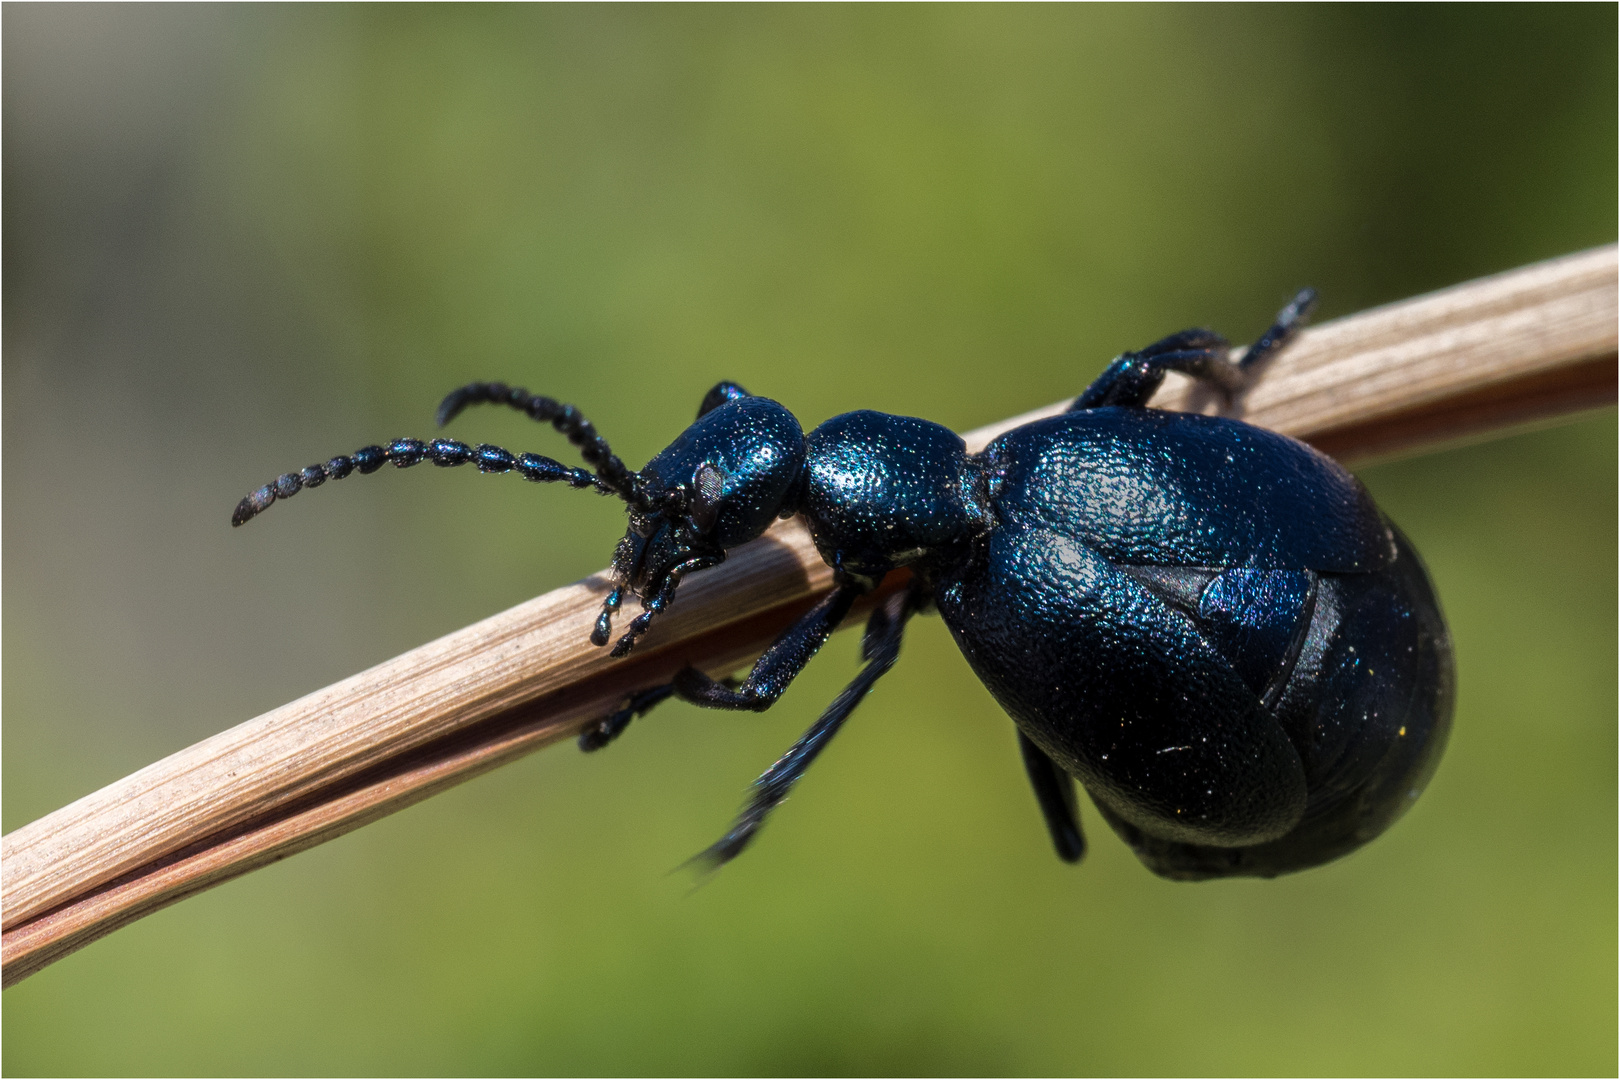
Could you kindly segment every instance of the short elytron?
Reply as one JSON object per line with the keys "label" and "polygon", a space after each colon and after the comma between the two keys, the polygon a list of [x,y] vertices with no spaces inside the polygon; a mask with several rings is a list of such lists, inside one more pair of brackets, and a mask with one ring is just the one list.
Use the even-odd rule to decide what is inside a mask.
{"label": "short elytron", "polygon": [[759,537],[776,518],[802,514],[837,587],[774,642],[741,682],[718,682],[689,667],[669,685],[639,691],[580,736],[587,751],[607,745],[636,717],[672,695],[708,708],[767,710],[853,607],[894,568],[910,567],[910,584],[874,609],[861,644],[865,667],[801,739],[758,780],[732,829],[699,858],[718,866],[739,853],[872,686],[896,661],[905,624],[915,614],[938,611],[974,670],[1014,720],[1025,765],[1059,856],[1073,862],[1084,854],[1073,781],[1084,783],[1102,816],[1156,874],[1182,879],[1286,873],[1335,859],[1380,834],[1414,801],[1436,766],[1450,726],[1455,681],[1449,637],[1419,557],[1351,474],[1305,444],[1234,420],[1147,408],[1167,371],[1183,372],[1230,397],[1294,334],[1315,299],[1306,289],[1238,362],[1217,333],[1190,329],[1116,359],[1065,413],[1011,430],[974,455],[952,431],[925,420],[861,410],[832,418],[807,434],[785,406],[724,381],[704,397],[696,421],[641,470],[632,472],[574,407],[498,383],[476,383],[450,393],[438,410],[443,425],[472,403],[506,404],[553,426],[577,446],[589,470],[488,445],[401,439],[287,474],[243,499],[232,517],[237,526],[303,488],[392,465],[463,465],[608,493],[625,501],[630,524],[613,557],[614,584],[589,639],[605,648],[627,594],[642,605],[611,648],[626,656],[691,572],[723,563],[730,549]]}

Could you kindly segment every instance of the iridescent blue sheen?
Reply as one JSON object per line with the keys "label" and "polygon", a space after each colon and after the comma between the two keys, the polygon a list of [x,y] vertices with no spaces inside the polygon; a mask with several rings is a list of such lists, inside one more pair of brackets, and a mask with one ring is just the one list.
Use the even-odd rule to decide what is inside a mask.
{"label": "iridescent blue sheen", "polygon": [[1449,725],[1453,681],[1449,643],[1436,600],[1416,556],[1349,473],[1305,445],[1231,420],[1108,407],[1027,426],[999,439],[984,454],[997,524],[980,559],[931,583],[935,602],[970,664],[1032,742],[1087,788],[1105,817],[1153,870],[1170,877],[1273,875],[1331,860],[1378,834],[1410,804],[1436,764]]}
{"label": "iridescent blue sheen", "polygon": [[499,383],[475,383],[451,393],[440,407],[441,424],[473,403],[505,404],[551,424],[579,448],[592,472],[487,445],[401,439],[284,476],[244,498],[232,518],[239,525],[304,488],[392,464],[464,465],[614,494],[626,501],[630,525],[613,558],[615,580],[590,639],[605,646],[625,594],[643,605],[612,650],[625,656],[691,572],[721,563],[730,549],[759,537],[776,517],[802,514],[838,585],[782,634],[742,680],[716,681],[689,667],[668,685],[642,689],[580,736],[584,750],[605,747],[635,718],[673,695],[707,707],[763,711],[775,702],[861,597],[898,569],[911,571],[907,585],[875,607],[862,642],[863,670],[797,743],[758,780],[731,831],[697,858],[712,867],[736,857],[896,657],[908,618],[937,609],[971,666],[1015,722],[1023,760],[1059,857],[1076,862],[1084,853],[1073,780],[1083,783],[1104,818],[1154,872],[1177,879],[1286,873],[1331,860],[1381,834],[1417,797],[1436,766],[1449,729],[1455,687],[1450,642],[1431,584],[1416,554],[1349,472],[1303,443],[1231,419],[1151,410],[1146,404],[1169,371],[1185,373],[1230,397],[1291,337],[1315,300],[1305,289],[1237,363],[1219,334],[1191,329],[1116,359],[1064,414],[1012,429],[975,455],[948,429],[925,420],[861,410],[830,419],[806,435],[787,408],[726,381],[705,395],[696,421],[640,471],[629,471],[576,408]]}

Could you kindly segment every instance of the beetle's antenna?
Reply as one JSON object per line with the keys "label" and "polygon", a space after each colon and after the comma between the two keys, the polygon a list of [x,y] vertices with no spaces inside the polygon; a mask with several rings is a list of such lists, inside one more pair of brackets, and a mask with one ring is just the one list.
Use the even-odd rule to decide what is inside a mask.
{"label": "beetle's antenna", "polygon": [[542,423],[548,422],[580,450],[581,455],[607,487],[638,510],[649,513],[653,509],[639,483],[639,475],[626,467],[591,423],[574,407],[543,395],[532,395],[526,389],[497,382],[475,382],[454,390],[443,399],[436,413],[437,424],[442,427],[467,407],[474,404],[496,404],[511,407]]}
{"label": "beetle's antenna", "polygon": [[862,642],[862,656],[868,663],[802,737],[752,785],[748,799],[729,831],[718,841],[682,865],[710,874],[740,854],[751,842],[771,811],[786,799],[795,784],[874,685],[897,661],[905,623],[917,609],[917,599],[909,588],[890,597],[871,614]]}
{"label": "beetle's antenna", "polygon": [[305,488],[318,487],[329,479],[340,480],[357,471],[362,474],[374,473],[387,462],[404,469],[425,460],[443,468],[472,463],[483,473],[502,473],[516,469],[524,479],[538,483],[563,482],[574,488],[593,488],[603,495],[619,493],[587,470],[568,467],[552,459],[531,453],[516,455],[500,447],[484,443],[472,448],[458,441],[440,438],[427,442],[402,437],[385,447],[372,445],[280,477],[243,498],[232,513],[232,526],[241,526],[279,500],[286,500]]}

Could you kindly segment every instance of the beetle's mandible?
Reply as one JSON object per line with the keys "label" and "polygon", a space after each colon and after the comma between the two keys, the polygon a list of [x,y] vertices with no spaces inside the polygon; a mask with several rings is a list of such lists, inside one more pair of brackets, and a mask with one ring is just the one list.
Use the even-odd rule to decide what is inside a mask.
{"label": "beetle's mandible", "polygon": [[737,856],[877,680],[894,664],[908,618],[935,609],[972,667],[1015,722],[1024,763],[1059,856],[1076,862],[1084,853],[1073,780],[1084,784],[1102,815],[1150,869],[1171,879],[1274,875],[1334,860],[1380,834],[1410,805],[1434,771],[1448,734],[1455,688],[1450,640],[1431,584],[1417,555],[1349,472],[1305,444],[1235,420],[1147,408],[1167,372],[1181,372],[1230,397],[1302,326],[1315,294],[1305,289],[1238,361],[1220,335],[1195,328],[1118,357],[1065,413],[1011,430],[974,455],[953,431],[924,420],[863,410],[834,417],[807,434],[785,406],[722,382],[703,399],[696,421],[639,471],[629,470],[576,408],[499,383],[476,383],[451,392],[438,409],[441,426],[472,403],[506,404],[554,427],[578,447],[590,470],[485,444],[400,439],[286,474],[244,498],[231,519],[236,526],[303,488],[392,465],[464,465],[611,494],[625,501],[630,524],[613,557],[614,585],[589,637],[604,648],[627,593],[642,605],[611,648],[626,656],[690,572],[722,563],[728,550],[759,537],[776,518],[803,514],[820,553],[835,572],[836,587],[769,647],[742,681],[718,682],[689,667],[669,685],[639,692],[580,736],[582,749],[602,748],[636,717],[672,695],[710,708],[767,710],[852,609],[891,569],[910,567],[910,583],[873,611],[861,645],[865,666],[807,733],[757,781],[732,829],[698,858],[715,867]]}

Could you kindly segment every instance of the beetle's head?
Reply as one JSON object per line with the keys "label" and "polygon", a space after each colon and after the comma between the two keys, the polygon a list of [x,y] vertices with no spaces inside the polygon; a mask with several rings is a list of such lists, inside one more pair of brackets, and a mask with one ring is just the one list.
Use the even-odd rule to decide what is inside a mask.
{"label": "beetle's head", "polygon": [[729,549],[761,536],[775,518],[796,512],[805,457],[804,434],[794,415],[777,402],[761,397],[737,396],[713,405],[637,474],[636,497],[628,501],[629,528],[616,549],[613,565],[614,584],[592,636],[593,643],[606,645],[613,615],[626,590],[640,597],[644,609],[614,647],[614,656],[626,655],[657,613],[668,605],[683,574],[719,563]]}

